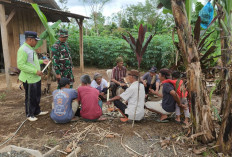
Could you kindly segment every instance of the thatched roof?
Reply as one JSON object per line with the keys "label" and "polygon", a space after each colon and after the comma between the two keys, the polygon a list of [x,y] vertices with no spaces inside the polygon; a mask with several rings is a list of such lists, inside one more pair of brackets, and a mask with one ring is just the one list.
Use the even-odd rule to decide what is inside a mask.
{"label": "thatched roof", "polygon": [[[47,18],[48,22],[55,22],[59,20],[60,20],[63,22],[69,22],[71,21],[67,18],[70,17],[77,19],[82,19],[86,18],[86,19],[90,18],[82,15],[62,11],[61,11],[59,7],[54,0],[32,0],[35,2],[39,5],[40,9],[45,15]],[[12,9],[18,9],[29,10],[34,11],[30,3],[22,1],[23,0],[0,0],[0,4],[4,4],[6,8],[6,14],[9,14]]]}

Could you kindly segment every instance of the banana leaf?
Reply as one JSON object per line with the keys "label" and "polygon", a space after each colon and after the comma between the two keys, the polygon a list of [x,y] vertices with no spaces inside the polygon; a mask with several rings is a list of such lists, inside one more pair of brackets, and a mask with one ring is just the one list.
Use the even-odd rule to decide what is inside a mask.
{"label": "banana leaf", "polygon": [[49,45],[53,45],[56,41],[55,34],[54,30],[48,25],[47,19],[46,17],[39,8],[37,4],[33,4],[33,3],[31,4],[34,9],[39,17],[45,28],[48,34],[47,40],[48,38],[49,40],[48,39]]}

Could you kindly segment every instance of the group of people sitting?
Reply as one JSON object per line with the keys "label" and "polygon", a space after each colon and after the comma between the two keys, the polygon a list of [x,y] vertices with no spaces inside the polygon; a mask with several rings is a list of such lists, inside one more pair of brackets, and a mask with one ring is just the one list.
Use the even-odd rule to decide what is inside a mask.
{"label": "group of people sitting", "polygon": [[[172,80],[171,78],[171,71],[165,68],[161,70],[157,74],[157,69],[153,67],[141,77],[139,71],[135,70],[127,71],[126,67],[123,66],[123,59],[119,56],[116,61],[118,65],[112,69],[112,76],[109,84],[99,73],[94,74],[92,82],[89,75],[82,75],[80,79],[82,85],[76,89],[71,89],[69,79],[65,78],[60,78],[59,85],[60,89],[55,90],[53,93],[53,98],[52,111],[50,115],[53,120],[57,123],[66,123],[73,120],[77,120],[75,116],[79,116],[88,121],[106,120],[102,115],[102,101],[106,100],[107,90],[111,90],[112,97],[105,102],[108,106],[112,103],[123,116],[124,117],[119,119],[123,122],[130,120],[134,120],[138,121],[143,119],[145,108],[153,112],[160,114],[160,119],[156,120],[159,122],[168,122],[168,116],[174,112],[176,113],[176,122],[180,123],[181,121],[180,117],[181,109],[184,110],[185,116],[183,123],[188,124],[189,118],[189,111],[187,97],[187,92],[181,79],[180,72],[176,71],[172,72]],[[149,101],[149,95],[155,95],[163,99],[159,101]],[[124,89],[124,92],[118,95],[116,91],[120,88]],[[110,107],[109,111],[113,111]]]}

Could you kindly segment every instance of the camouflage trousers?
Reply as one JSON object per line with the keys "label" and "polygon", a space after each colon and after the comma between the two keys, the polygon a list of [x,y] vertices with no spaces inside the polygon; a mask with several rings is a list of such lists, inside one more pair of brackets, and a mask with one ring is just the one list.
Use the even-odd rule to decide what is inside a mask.
{"label": "camouflage trousers", "polygon": [[[60,70],[60,72],[61,78],[65,78],[64,77],[69,79],[70,83],[70,88],[74,87],[73,86],[74,81],[74,77],[72,71],[72,69],[67,69],[65,70]],[[60,89],[58,84],[57,90],[58,89]]]}

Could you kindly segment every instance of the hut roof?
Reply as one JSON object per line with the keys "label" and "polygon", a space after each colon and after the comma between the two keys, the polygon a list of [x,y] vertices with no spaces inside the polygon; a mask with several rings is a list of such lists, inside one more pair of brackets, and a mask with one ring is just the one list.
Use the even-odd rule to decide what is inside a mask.
{"label": "hut roof", "polygon": [[[59,20],[60,20],[63,22],[69,22],[71,21],[67,18],[70,17],[77,19],[84,19],[84,18],[88,19],[90,18],[82,15],[61,11],[59,7],[54,0],[32,0],[39,5],[40,9],[45,15],[47,18],[48,22],[55,22]],[[4,4],[6,8],[6,14],[9,14],[12,9],[16,9],[30,10],[34,11],[30,3],[22,1],[23,0],[0,0],[0,4]]]}

